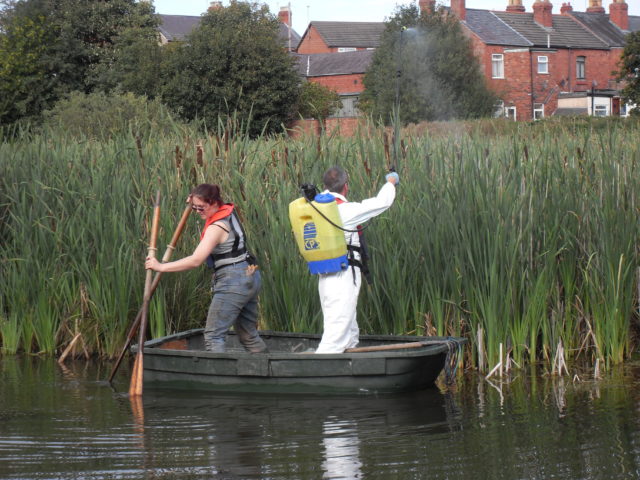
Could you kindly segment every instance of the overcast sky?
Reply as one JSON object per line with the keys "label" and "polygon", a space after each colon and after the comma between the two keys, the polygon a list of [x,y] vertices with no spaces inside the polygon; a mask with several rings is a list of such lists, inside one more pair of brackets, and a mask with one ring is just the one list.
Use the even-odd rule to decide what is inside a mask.
{"label": "overcast sky", "polygon": [[[281,7],[290,5],[292,14],[293,29],[302,36],[310,21],[383,21],[393,13],[396,5],[408,5],[416,2],[416,0],[261,0],[257,3],[267,3],[272,13],[277,14]],[[157,14],[191,15],[197,16],[203,13],[209,6],[209,0],[153,0]],[[466,0],[466,8],[505,10],[509,0]],[[559,13],[562,3],[569,1],[576,11],[585,11],[589,0],[552,0],[554,13]],[[627,0],[630,15],[640,15],[640,0]],[[532,11],[532,6],[535,0],[523,0],[523,4],[528,12]],[[607,12],[611,0],[603,0],[603,4]],[[450,4],[450,0],[441,0],[436,3]],[[223,5],[229,5],[229,0],[223,0]]]}

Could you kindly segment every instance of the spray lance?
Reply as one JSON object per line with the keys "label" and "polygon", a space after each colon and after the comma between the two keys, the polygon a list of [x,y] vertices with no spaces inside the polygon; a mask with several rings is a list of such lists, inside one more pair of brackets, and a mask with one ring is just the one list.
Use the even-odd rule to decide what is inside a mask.
{"label": "spray lance", "polygon": [[398,154],[399,148],[400,126],[400,82],[402,75],[402,59],[403,35],[407,28],[406,26],[401,26],[400,30],[398,47],[395,91],[394,114],[394,132],[393,155],[394,165],[391,165],[390,172],[395,172],[396,165],[398,165]]}

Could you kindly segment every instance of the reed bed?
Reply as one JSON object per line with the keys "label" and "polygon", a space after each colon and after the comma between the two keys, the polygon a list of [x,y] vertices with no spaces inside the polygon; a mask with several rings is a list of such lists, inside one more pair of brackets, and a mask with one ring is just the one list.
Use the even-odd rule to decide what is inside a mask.
{"label": "reed bed", "polygon": [[[367,231],[374,281],[362,288],[358,316],[363,333],[454,335],[470,339],[463,364],[485,372],[500,362],[513,366],[538,365],[557,373],[559,366],[583,363],[605,370],[632,355],[637,324],[638,211],[640,147],[637,121],[580,121],[527,124],[477,123],[436,125],[405,130],[397,168],[402,178],[395,203],[388,212],[373,220]],[[367,124],[351,139],[334,135],[250,139],[242,130],[219,125],[215,133],[203,137],[195,128],[176,126],[173,134],[137,139],[131,134],[100,142],[74,138],[52,129],[36,134],[17,132],[0,144],[0,264],[0,347],[3,353],[57,353],[79,332],[82,336],[76,354],[113,356],[119,349],[142,298],[144,259],[154,191],[161,190],[160,256],[177,223],[188,191],[199,182],[219,182],[228,200],[237,203],[252,247],[258,257],[264,281],[261,299],[261,328],[319,333],[323,327],[315,282],[297,252],[288,221],[288,203],[298,197],[300,183],[320,183],[323,171],[332,164],[344,165],[350,173],[350,198],[356,200],[376,194],[391,163],[388,131]],[[185,274],[165,274],[149,310],[153,336],[203,325],[209,300],[210,274],[203,268]],[[189,253],[197,243],[200,225],[192,218],[173,258]]]}

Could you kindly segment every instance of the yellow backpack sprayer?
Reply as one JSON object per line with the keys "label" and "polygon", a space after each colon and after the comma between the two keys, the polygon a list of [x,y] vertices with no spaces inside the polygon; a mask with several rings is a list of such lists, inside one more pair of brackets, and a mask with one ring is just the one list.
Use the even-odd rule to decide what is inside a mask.
{"label": "yellow backpack sprayer", "polygon": [[306,184],[302,185],[303,197],[297,199],[289,204],[289,216],[295,238],[300,252],[307,263],[311,274],[324,274],[337,272],[348,268],[347,246],[342,229],[342,224],[335,197],[329,193],[317,194],[315,186]]}

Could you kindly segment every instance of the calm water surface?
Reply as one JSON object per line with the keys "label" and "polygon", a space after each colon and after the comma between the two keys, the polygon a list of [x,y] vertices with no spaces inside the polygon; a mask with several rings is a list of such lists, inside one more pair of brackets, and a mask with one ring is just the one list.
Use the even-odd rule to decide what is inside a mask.
{"label": "calm water surface", "polygon": [[54,360],[0,357],[0,479],[424,479],[640,479],[640,366],[630,366],[597,383],[519,376],[509,383],[488,382],[472,374],[463,378],[455,392],[445,393],[435,389],[408,394],[378,397],[348,397],[231,395],[146,389],[142,402],[133,405],[126,394],[129,373],[122,371],[112,389],[105,381],[112,365],[77,362],[62,368]]}

